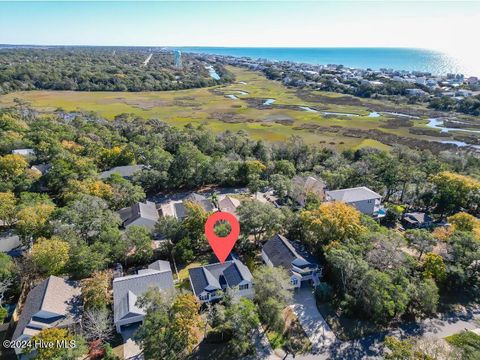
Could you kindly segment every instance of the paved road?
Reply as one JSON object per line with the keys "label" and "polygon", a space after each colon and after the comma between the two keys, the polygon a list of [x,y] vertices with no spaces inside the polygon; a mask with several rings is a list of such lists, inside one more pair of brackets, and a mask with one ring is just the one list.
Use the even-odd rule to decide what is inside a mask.
{"label": "paved road", "polygon": [[259,326],[257,331],[254,336],[254,341],[256,349],[256,353],[254,357],[248,357],[244,360],[279,360],[280,358],[274,353],[266,336],[261,326]]}
{"label": "paved road", "polygon": [[320,350],[336,342],[336,337],[325,320],[318,310],[312,288],[310,287],[303,287],[296,290],[294,296],[293,303],[291,307],[296,315],[300,323],[312,344],[312,352],[316,353]]}
{"label": "paved road", "polygon": [[[355,341],[343,342],[337,341],[328,346],[318,350],[317,354],[301,355],[297,355],[294,359],[305,360],[342,359],[382,359],[381,355],[383,350],[382,346],[385,336],[394,336],[402,338],[412,336],[430,336],[438,338],[442,338],[459,332],[466,329],[471,330],[477,328],[480,320],[480,308],[458,313],[452,313],[442,314],[439,318],[429,319],[416,323],[406,324],[397,329],[391,331],[375,334]],[[289,355],[286,359],[293,359]]]}

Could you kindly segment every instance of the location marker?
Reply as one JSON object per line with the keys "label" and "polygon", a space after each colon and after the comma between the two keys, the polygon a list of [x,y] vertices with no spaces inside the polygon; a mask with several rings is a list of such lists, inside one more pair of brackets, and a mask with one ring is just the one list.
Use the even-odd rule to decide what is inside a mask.
{"label": "location marker", "polygon": [[[232,214],[225,212],[219,211],[209,216],[205,224],[205,234],[210,245],[218,259],[219,259],[220,263],[224,263],[231,251],[239,236],[240,232],[240,226],[238,221],[236,217]],[[224,237],[220,237],[216,235],[214,230],[215,224],[219,221],[225,221],[230,224],[231,230],[228,235]]]}

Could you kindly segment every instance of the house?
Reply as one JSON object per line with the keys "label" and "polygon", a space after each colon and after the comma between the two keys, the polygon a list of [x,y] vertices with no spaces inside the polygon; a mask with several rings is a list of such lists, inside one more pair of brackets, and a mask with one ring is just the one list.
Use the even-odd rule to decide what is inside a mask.
{"label": "house", "polygon": [[159,218],[159,214],[155,203],[148,201],[144,203],[139,202],[130,207],[124,208],[118,211],[118,213],[122,221],[122,225],[125,229],[133,225],[139,226],[143,226],[153,231]]}
{"label": "house", "polygon": [[[81,291],[78,283],[66,280],[55,276],[51,276],[32,289],[28,294],[15,330],[11,340],[16,341],[25,341],[38,334],[41,330],[49,328],[62,328],[75,329],[80,322],[80,307],[81,303],[80,298]],[[19,347],[15,349],[17,354],[21,354],[23,349]]]}
{"label": "house", "polygon": [[217,263],[189,269],[189,276],[192,290],[194,294],[199,300],[202,303],[213,301],[219,299],[223,296],[223,292],[229,288],[233,288],[237,290],[236,295],[249,298],[253,298],[254,294],[253,283],[253,277],[249,269],[238,259],[232,257],[232,260],[221,263]]}
{"label": "house", "polygon": [[292,183],[291,190],[289,196],[300,205],[304,207],[308,195],[312,194],[322,200],[324,199],[325,195],[326,184],[322,181],[315,178],[311,176],[296,176],[292,178]]}
{"label": "house", "polygon": [[31,169],[32,170],[38,173],[42,176],[48,173],[52,167],[52,165],[50,164],[38,164],[32,166]]}
{"label": "house", "polygon": [[20,155],[25,156],[35,156],[35,150],[30,148],[26,148],[24,149],[16,149],[12,150],[12,154]]}
{"label": "house", "polygon": [[432,226],[433,224],[433,220],[430,216],[423,212],[412,212],[410,213],[406,213],[403,215],[402,222],[405,228],[411,229],[414,228],[427,228]]}
{"label": "house", "polygon": [[410,88],[405,90],[407,94],[408,95],[412,96],[421,97],[428,96],[429,94],[423,90],[416,88]]}
{"label": "house", "polygon": [[124,327],[136,324],[143,323],[145,314],[144,310],[137,306],[137,299],[144,294],[151,288],[157,288],[160,290],[166,290],[174,288],[173,277],[169,261],[158,260],[153,263],[146,269],[139,270],[137,274],[133,275],[123,276],[114,278],[113,282],[114,314],[114,323],[117,332],[121,332]]}
{"label": "house", "polygon": [[218,204],[221,211],[230,213],[234,215],[236,215],[236,211],[239,206],[240,206],[241,202],[237,199],[227,195],[220,200],[219,200]]}
{"label": "house", "polygon": [[183,201],[184,202],[188,201],[196,204],[201,206],[205,211],[210,212],[215,210],[215,206],[212,201],[203,195],[193,192],[184,198]]}
{"label": "house", "polygon": [[327,191],[325,199],[328,201],[338,201],[346,203],[356,208],[356,209],[364,214],[372,216],[376,218],[380,218],[385,216],[386,212],[381,203],[382,196],[366,187],[365,186],[345,189]]}
{"label": "house", "polygon": [[160,205],[160,211],[162,216],[170,216],[174,217],[178,219],[182,219],[186,217],[187,211],[184,203],[188,201],[196,204],[202,207],[205,211],[210,212],[216,210],[215,206],[211,200],[204,196],[200,194],[196,193],[191,193],[185,197],[181,200],[170,200],[161,204]]}
{"label": "house", "polygon": [[22,246],[19,236],[10,231],[7,231],[7,232],[0,234],[0,252],[3,252],[7,253],[13,250]]}
{"label": "house", "polygon": [[298,243],[292,242],[283,236],[278,234],[277,234],[263,245],[261,253],[262,259],[268,266],[275,267],[282,267],[291,272],[291,282],[294,287],[298,288],[305,284],[318,285],[321,274],[321,270],[315,258]]}
{"label": "house", "polygon": [[99,178],[102,179],[106,179],[112,175],[113,174],[117,174],[121,176],[122,178],[127,179],[131,179],[136,173],[141,171],[142,170],[147,167],[144,165],[129,165],[125,166],[118,166],[111,169],[107,171],[100,173]]}

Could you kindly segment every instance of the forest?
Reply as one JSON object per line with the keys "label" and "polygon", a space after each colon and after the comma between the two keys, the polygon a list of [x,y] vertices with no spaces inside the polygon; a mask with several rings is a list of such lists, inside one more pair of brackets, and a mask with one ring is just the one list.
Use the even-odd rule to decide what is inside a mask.
{"label": "forest", "polygon": [[[15,284],[30,284],[53,274],[83,280],[85,300],[91,307],[109,308],[108,281],[104,272],[119,262],[136,269],[159,257],[174,257],[179,264],[187,264],[210,251],[203,233],[203,224],[208,215],[200,206],[187,205],[187,217],[182,220],[167,217],[159,219],[158,228],[172,243],[158,254],[151,247],[151,233],[140,227],[121,230],[117,210],[160,193],[180,191],[195,191],[206,186],[246,187],[254,198],[242,202],[238,210],[242,233],[235,249],[259,280],[255,304],[248,300],[217,305],[210,314],[209,330],[230,342],[235,356],[251,353],[250,334],[260,320],[274,331],[282,332],[281,312],[288,299],[290,289],[280,289],[286,274],[271,274],[255,261],[261,245],[277,232],[300,241],[325,264],[325,277],[315,290],[318,302],[327,302],[346,315],[360,318],[385,326],[403,320],[420,319],[434,314],[454,297],[469,302],[477,302],[480,295],[480,159],[475,155],[442,152],[435,154],[399,146],[388,152],[370,148],[340,152],[318,146],[307,145],[297,136],[287,142],[274,144],[252,139],[243,131],[214,134],[199,126],[172,127],[158,119],[146,119],[127,114],[118,115],[112,122],[77,112],[73,117],[37,113],[20,101],[16,106],[0,111],[0,219],[4,228],[14,229],[30,252],[15,262],[3,253],[1,279],[17,279]],[[162,313],[166,300],[153,292],[142,298],[149,320],[138,335],[148,359],[161,352],[166,360],[182,344],[191,350],[196,342],[192,328],[200,328],[201,320],[197,319],[198,305],[190,295],[182,294]],[[389,211],[380,224],[344,203],[323,203],[311,196],[303,209],[297,209],[288,197],[292,176],[314,175],[325,181],[329,189],[366,186],[382,194]],[[427,211],[438,221],[447,221],[451,226],[400,232],[396,226],[402,213],[408,210]],[[115,166],[141,164],[147,166],[130,180],[115,176],[100,180],[98,174]],[[257,201],[254,195],[265,188],[273,189],[283,207]],[[158,349],[160,328],[170,331],[171,338],[189,342],[168,343]],[[176,319],[174,311],[185,311],[185,323],[168,323],[167,318]],[[50,171],[43,174],[31,166],[48,163]],[[23,148],[33,149],[28,157],[11,152]],[[6,301],[20,290],[18,285],[7,290]],[[227,322],[221,320],[224,313],[240,315]],[[262,284],[275,284],[265,289]],[[266,301],[273,296],[279,301]]]}
{"label": "forest", "polygon": [[[205,63],[190,55],[182,54],[182,67],[175,67],[174,55],[172,51],[150,51],[146,48],[98,47],[63,47],[41,48],[8,48],[0,49],[0,94],[16,91],[33,90],[114,91],[154,91],[173,90],[211,86],[231,81],[231,75],[220,65],[215,65],[217,73],[221,76],[219,80],[213,79],[205,67]],[[148,64],[144,65],[149,54],[153,54]]]}

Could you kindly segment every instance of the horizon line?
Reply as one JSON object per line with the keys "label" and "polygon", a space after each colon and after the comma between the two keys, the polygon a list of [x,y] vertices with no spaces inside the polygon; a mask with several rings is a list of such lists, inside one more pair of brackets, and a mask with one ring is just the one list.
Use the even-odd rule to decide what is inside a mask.
{"label": "horizon line", "polygon": [[236,46],[232,45],[227,46],[217,45],[120,45],[98,44],[40,44],[18,43],[0,43],[0,46],[21,46],[44,47],[50,46],[53,47],[130,47],[145,48],[149,47],[164,48],[209,48],[232,49],[236,48],[249,49],[380,49],[378,48],[387,49],[412,49],[443,53],[439,50],[412,46],[390,46],[386,45],[382,46],[310,46],[291,46],[287,45],[283,46],[262,46],[248,45],[250,46],[242,45]]}

